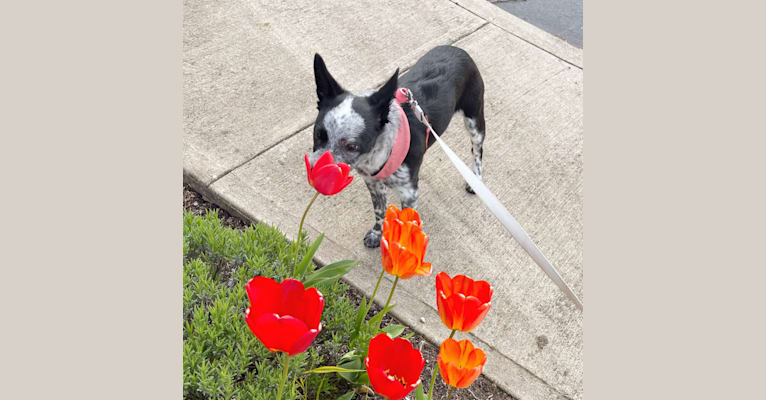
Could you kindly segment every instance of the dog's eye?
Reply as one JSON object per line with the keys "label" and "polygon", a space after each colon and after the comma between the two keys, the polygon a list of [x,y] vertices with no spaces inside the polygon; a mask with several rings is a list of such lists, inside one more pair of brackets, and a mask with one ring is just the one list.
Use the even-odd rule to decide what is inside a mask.
{"label": "dog's eye", "polygon": [[349,143],[345,145],[345,149],[350,152],[356,152],[359,150],[359,146],[355,144],[351,143]]}

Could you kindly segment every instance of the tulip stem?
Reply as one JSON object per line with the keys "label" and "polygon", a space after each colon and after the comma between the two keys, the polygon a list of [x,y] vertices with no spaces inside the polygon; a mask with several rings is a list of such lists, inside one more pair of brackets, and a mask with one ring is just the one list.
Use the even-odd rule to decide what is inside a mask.
{"label": "tulip stem", "polygon": [[[385,310],[389,305],[393,295],[399,279],[398,275],[395,280],[383,310]],[[381,318],[378,322],[378,326],[376,330],[380,330],[380,325],[382,322],[382,316]]]}
{"label": "tulip stem", "polygon": [[[435,361],[429,388],[428,395],[428,399],[431,400],[433,396],[433,390],[436,378],[437,373],[439,373],[438,358]],[[458,329],[453,329],[449,337],[451,340],[455,334],[457,330]]]}
{"label": "tulip stem", "polygon": [[[309,210],[320,193],[317,191],[309,203],[303,214],[302,218],[300,222],[298,235],[296,239],[296,245],[299,249],[301,245],[299,245],[301,237],[301,233],[303,232],[303,227],[306,216]],[[297,264],[296,262],[293,262],[293,267],[291,277],[295,277],[295,268]]]}
{"label": "tulip stem", "polygon": [[378,291],[379,285],[385,272],[385,269],[382,269],[378,279],[374,290],[369,304],[365,313],[365,318],[369,312],[370,308],[372,307],[372,303],[374,302],[377,291]]}
{"label": "tulip stem", "polygon": [[298,238],[299,239],[302,232],[305,218],[309,210],[320,193],[317,191],[309,203],[303,214],[299,227]]}
{"label": "tulip stem", "polygon": [[277,400],[281,400],[282,398],[284,387],[287,377],[288,374],[290,357],[289,354],[285,353],[285,356],[284,367],[278,392],[277,396]]}
{"label": "tulip stem", "polygon": [[454,392],[455,391],[455,387],[450,387],[450,389],[447,396],[446,400],[449,400]]}

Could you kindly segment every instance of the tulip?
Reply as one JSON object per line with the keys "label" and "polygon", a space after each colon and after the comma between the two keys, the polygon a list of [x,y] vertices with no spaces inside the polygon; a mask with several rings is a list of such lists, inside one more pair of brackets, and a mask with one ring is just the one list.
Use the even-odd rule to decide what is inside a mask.
{"label": "tulip", "polygon": [[384,272],[397,276],[383,309],[387,308],[395,290],[399,279],[408,279],[416,275],[427,276],[431,273],[431,263],[423,262],[428,242],[428,238],[422,230],[422,223],[416,210],[409,208],[399,210],[395,205],[389,205],[383,223],[382,236],[380,241],[381,255],[383,270],[380,275],[373,294],[373,299]]}
{"label": "tulip", "polygon": [[485,281],[475,281],[463,275],[457,275],[452,279],[444,272],[440,272],[436,277],[437,306],[442,321],[448,329],[470,332],[484,319],[491,306],[491,299],[493,292],[491,285]]}
{"label": "tulip", "polygon": [[422,224],[418,213],[414,209],[408,208],[400,211],[396,206],[392,205],[387,208],[385,219],[383,223],[383,228],[380,246],[382,259],[382,264],[385,271],[402,279],[408,279],[416,275],[425,276],[431,275],[431,263],[423,262],[429,238],[423,232],[421,226]]}
{"label": "tulip", "polygon": [[364,360],[370,383],[374,391],[390,400],[399,400],[405,397],[420,384],[420,375],[424,366],[424,360],[419,350],[415,349],[409,341],[401,338],[392,339],[386,333],[381,333],[370,340],[368,355]]}
{"label": "tulip", "polygon": [[305,289],[300,281],[292,279],[286,279],[280,284],[273,280],[265,277],[256,277],[247,282],[246,289],[251,305],[246,311],[246,321],[253,334],[272,352],[281,351],[291,356],[305,351],[321,330],[321,316],[324,304],[323,295],[315,288]]}
{"label": "tulip", "polygon": [[477,348],[468,340],[456,341],[450,337],[441,344],[439,354],[437,358],[441,376],[446,384],[455,388],[465,388],[471,385],[481,373],[486,360],[486,355],[481,349]]}
{"label": "tulip", "polygon": [[332,154],[329,152],[324,152],[312,167],[307,154],[304,157],[307,173],[308,183],[316,189],[320,193],[324,195],[334,195],[338,193],[351,183],[353,177],[349,176],[350,169],[349,165],[342,163],[335,164]]}
{"label": "tulip", "polygon": [[[300,222],[297,240],[300,240],[305,219],[309,210],[320,193],[326,195],[334,195],[338,193],[351,183],[353,177],[349,175],[350,169],[349,165],[342,163],[335,163],[333,156],[330,152],[324,152],[312,167],[307,154],[304,155],[304,158],[307,174],[308,183],[317,191],[308,204],[304,212]],[[293,269],[291,276],[295,277],[295,265]]]}

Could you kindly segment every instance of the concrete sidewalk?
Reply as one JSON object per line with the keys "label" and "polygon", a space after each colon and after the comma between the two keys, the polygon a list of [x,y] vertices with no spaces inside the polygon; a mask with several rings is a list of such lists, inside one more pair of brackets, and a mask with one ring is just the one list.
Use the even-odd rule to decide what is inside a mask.
{"label": "concrete sidewalk", "polygon": [[[306,183],[302,155],[311,149],[311,125],[317,113],[312,65],[314,52],[322,54],[331,72],[345,88],[357,92],[380,85],[398,66],[403,72],[430,48],[450,43],[469,51],[484,75],[487,129],[484,159],[485,183],[508,208],[583,301],[582,276],[582,137],[582,51],[482,0],[379,1],[366,3],[344,0],[326,4],[314,1],[184,0],[184,179],[207,197],[238,215],[277,226],[294,239],[300,217],[313,191]],[[430,242],[426,259],[434,265],[434,273],[464,274],[491,282],[495,288],[493,307],[485,321],[471,335],[457,334],[458,339],[469,338],[489,354],[484,374],[519,399],[583,398],[583,316],[534,263],[476,197],[465,193],[463,181],[439,148],[430,150],[420,174],[420,211]],[[359,178],[338,196],[319,198],[307,220],[309,235],[327,234],[317,258],[321,264],[352,257],[363,261],[347,277],[349,283],[370,295],[380,270],[380,251],[365,248],[361,239],[372,224],[372,205],[365,185]],[[394,314],[437,345],[449,334],[436,313],[434,277],[402,280],[395,296]],[[459,115],[444,134],[445,141],[466,161],[470,160],[470,142]],[[388,279],[376,300],[383,303],[393,281]],[[389,203],[398,204],[395,194],[389,192]]]}

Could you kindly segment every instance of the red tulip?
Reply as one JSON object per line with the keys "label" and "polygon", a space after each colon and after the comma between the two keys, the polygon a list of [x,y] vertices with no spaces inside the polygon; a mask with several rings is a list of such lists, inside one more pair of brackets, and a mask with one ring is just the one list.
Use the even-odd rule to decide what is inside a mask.
{"label": "red tulip", "polygon": [[370,382],[375,392],[391,400],[400,400],[406,396],[420,384],[420,375],[424,366],[424,360],[419,350],[415,349],[409,341],[401,338],[392,339],[384,332],[369,340],[369,354],[365,359],[365,365]]}
{"label": "red tulip", "polygon": [[305,351],[321,330],[321,316],[324,304],[323,295],[315,288],[305,289],[300,281],[293,279],[286,279],[280,284],[273,280],[265,277],[256,277],[247,282],[246,289],[251,305],[246,311],[246,321],[253,334],[272,352],[279,351],[287,353],[291,356]]}
{"label": "red tulip", "polygon": [[349,176],[350,169],[349,165],[342,163],[335,164],[332,154],[329,152],[324,152],[312,167],[307,154],[304,157],[307,173],[308,182],[312,186],[319,192],[325,195],[333,195],[338,193],[351,183],[353,177]]}
{"label": "red tulip", "polygon": [[491,299],[493,292],[491,285],[485,281],[475,281],[463,275],[457,275],[452,279],[444,272],[440,272],[436,277],[437,305],[442,322],[450,329],[468,332],[474,329],[485,317],[491,306]]}
{"label": "red tulip", "polygon": [[428,238],[422,230],[422,224],[418,213],[414,209],[408,208],[400,210],[395,205],[389,205],[383,223],[382,235],[380,243],[382,265],[385,271],[402,279],[409,279],[416,275],[427,276],[431,274],[431,263],[423,262],[428,242]]}
{"label": "red tulip", "polygon": [[486,355],[481,349],[475,348],[469,340],[456,341],[451,338],[449,338],[441,344],[439,354],[437,358],[441,375],[446,384],[458,388],[465,388],[471,385],[481,373],[486,360]]}

